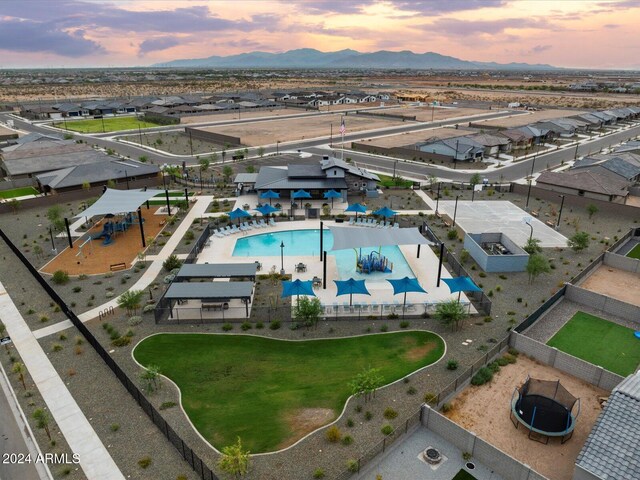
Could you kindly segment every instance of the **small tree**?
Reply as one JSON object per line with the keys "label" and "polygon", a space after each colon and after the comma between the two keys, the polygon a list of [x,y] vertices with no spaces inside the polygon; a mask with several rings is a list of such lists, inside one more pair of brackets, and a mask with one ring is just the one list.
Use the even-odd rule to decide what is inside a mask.
{"label": "small tree", "polygon": [[526,266],[526,270],[529,275],[529,282],[531,285],[537,276],[543,273],[549,273],[551,269],[548,259],[544,256],[538,253],[534,253],[533,255],[530,255],[528,262]]}
{"label": "small tree", "polygon": [[219,460],[217,465],[221,470],[237,479],[248,473],[249,465],[249,452],[243,449],[240,437],[238,437],[236,443],[222,448],[222,456]]}
{"label": "small tree", "polygon": [[163,268],[168,271],[175,270],[173,269],[179,268],[182,266],[182,262],[175,254],[171,254],[163,263]]}
{"label": "small tree", "polygon": [[590,220],[594,214],[595,215],[599,210],[598,207],[594,204],[590,204],[586,207],[589,217]]}
{"label": "small tree", "polygon": [[472,188],[473,189],[475,185],[480,184],[481,182],[481,178],[480,174],[476,173],[471,176],[469,181]]}
{"label": "small tree", "polygon": [[233,170],[231,166],[227,165],[223,167],[222,171],[224,178],[225,182],[227,182],[229,181],[232,174],[233,174]]}
{"label": "small tree", "polygon": [[13,366],[12,368],[12,372],[17,375],[25,390],[26,390],[26,386],[25,379],[24,375],[26,371],[24,364],[20,362],[16,362]]}
{"label": "small tree", "polygon": [[36,424],[37,428],[44,429],[47,435],[49,440],[51,441],[51,436],[49,428],[50,416],[46,410],[42,409],[36,409],[31,416],[36,420]]}
{"label": "small tree", "polygon": [[449,300],[438,303],[436,307],[435,317],[442,323],[451,327],[452,331],[460,330],[463,322],[468,316],[468,314],[464,306],[458,301],[454,299]]}
{"label": "small tree", "polygon": [[200,171],[200,175],[202,178],[202,174],[208,170],[210,166],[210,160],[205,157],[200,159],[199,163]]}
{"label": "small tree", "polygon": [[48,220],[52,223],[61,218],[62,212],[62,208],[58,205],[54,205],[48,209],[46,215]]}
{"label": "small tree", "polygon": [[578,252],[588,248],[590,241],[590,237],[588,233],[583,231],[584,232],[578,232],[568,239],[567,244],[573,251]]}
{"label": "small tree", "polygon": [[120,308],[126,309],[127,315],[130,316],[136,313],[137,309],[141,307],[142,297],[144,292],[141,290],[129,290],[120,295],[117,300],[117,303]]}
{"label": "small tree", "polygon": [[315,325],[316,327],[323,310],[320,300],[316,297],[310,298],[304,296],[298,300],[294,309],[294,314],[295,318],[303,323],[308,328]]}
{"label": "small tree", "polygon": [[259,157],[263,157],[265,152],[265,148],[262,146],[260,146],[257,151]]}
{"label": "small tree", "polygon": [[143,163],[146,163],[148,161],[148,157],[145,155],[143,155],[139,157],[139,161]]}
{"label": "small tree", "polygon": [[86,181],[85,180],[82,184],[82,189],[84,190],[88,190],[92,187],[91,186],[90,182]]}
{"label": "small tree", "polygon": [[153,365],[149,365],[140,375],[141,380],[145,383],[145,388],[149,393],[153,393],[161,387],[161,384],[159,376],[160,374],[159,367]]}
{"label": "small tree", "polygon": [[378,368],[373,368],[369,367],[364,369],[361,373],[357,374],[356,376],[349,384],[352,394],[357,397],[364,396],[365,402],[375,396],[375,391],[383,385],[384,379],[380,374]]}
{"label": "small tree", "polygon": [[540,244],[540,239],[535,238],[531,237],[533,238],[528,239],[523,249],[524,250],[530,255],[531,255],[542,252],[542,249],[539,244]]}

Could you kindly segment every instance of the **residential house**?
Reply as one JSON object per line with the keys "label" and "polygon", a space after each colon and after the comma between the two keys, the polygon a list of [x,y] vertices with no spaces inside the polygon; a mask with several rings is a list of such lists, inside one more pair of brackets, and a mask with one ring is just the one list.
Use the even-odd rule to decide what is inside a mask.
{"label": "residential house", "polygon": [[559,194],[566,194],[582,196],[594,199],[618,203],[626,203],[626,199],[629,194],[628,188],[630,183],[622,179],[618,179],[611,175],[585,170],[572,170],[565,172],[557,172],[543,171],[536,180],[537,187],[553,191]]}
{"label": "residential house", "polygon": [[497,158],[500,153],[507,153],[511,151],[511,142],[507,137],[485,133],[476,134],[465,137],[474,141],[481,145],[484,149],[484,157],[495,157]]}
{"label": "residential house", "polygon": [[574,136],[576,132],[576,127],[568,123],[557,120],[547,120],[545,121],[534,123],[534,127],[541,129],[546,129],[554,133],[554,137],[560,137],[569,138]]}
{"label": "residential house", "polygon": [[640,141],[636,140],[632,141],[630,141],[624,144],[614,148],[614,153],[623,153],[627,152],[631,153],[640,154]]}
{"label": "residential house", "polygon": [[556,136],[555,132],[550,129],[538,124],[534,124],[515,128],[515,129],[523,132],[528,135],[532,135],[533,140],[533,144],[543,144],[554,140]]}
{"label": "residential house", "polygon": [[640,181],[640,155],[629,152],[623,152],[612,154],[598,154],[576,161],[570,170],[587,170],[600,173],[614,175],[632,184]]}
{"label": "residential house", "polygon": [[579,114],[572,117],[587,123],[590,125],[590,130],[599,129],[603,126],[603,119],[599,118],[591,113],[586,113],[584,114]]}
{"label": "residential house", "polygon": [[532,147],[534,138],[531,133],[520,130],[514,129],[509,129],[505,130],[497,131],[496,135],[503,136],[508,139],[511,143],[511,150],[522,150],[527,149]]}
{"label": "residential house", "polygon": [[474,162],[483,160],[484,151],[484,147],[478,143],[465,137],[452,137],[454,138],[427,140],[429,141],[417,144],[416,147],[419,151],[441,155],[455,161],[469,161]]}
{"label": "residential house", "polygon": [[617,122],[617,116],[615,115],[607,114],[609,113],[594,111],[596,112],[591,112],[591,116],[592,115],[603,120],[603,125],[615,125]]}

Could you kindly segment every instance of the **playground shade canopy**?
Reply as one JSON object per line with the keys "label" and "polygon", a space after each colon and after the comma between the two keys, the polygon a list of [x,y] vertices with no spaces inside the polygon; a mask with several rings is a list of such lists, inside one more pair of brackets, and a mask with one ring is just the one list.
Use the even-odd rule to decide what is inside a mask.
{"label": "playground shade canopy", "polygon": [[170,300],[197,299],[211,301],[219,301],[231,299],[250,299],[253,289],[254,282],[211,282],[193,283],[184,282],[180,283],[172,283],[163,297]]}
{"label": "playground shade canopy", "polygon": [[176,275],[174,281],[183,281],[191,279],[212,278],[228,278],[249,277],[254,279],[257,271],[257,263],[237,263],[235,264],[184,264],[180,269]]}
{"label": "playground shade canopy", "polygon": [[159,194],[165,193],[161,190],[120,190],[107,188],[105,192],[93,205],[76,215],[74,218],[85,217],[89,218],[100,215],[124,213],[135,212],[143,203]]}
{"label": "playground shade canopy", "polygon": [[344,227],[330,226],[329,228],[333,236],[333,244],[332,251],[355,248],[374,247],[396,245],[402,245],[428,244],[432,243],[422,236],[417,228],[370,229],[364,229],[356,227]]}

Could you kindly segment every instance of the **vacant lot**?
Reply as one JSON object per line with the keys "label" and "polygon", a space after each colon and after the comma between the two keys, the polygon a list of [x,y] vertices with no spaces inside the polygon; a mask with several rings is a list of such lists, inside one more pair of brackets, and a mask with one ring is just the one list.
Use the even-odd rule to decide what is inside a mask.
{"label": "vacant lot", "polygon": [[[115,117],[111,118],[70,121],[66,121],[66,129],[83,133],[97,133],[117,131],[142,129],[159,126],[159,124],[140,120],[136,117],[128,116],[126,117]],[[56,124],[60,128],[65,128],[65,126],[61,121]]]}
{"label": "vacant lot", "polygon": [[580,287],[618,299],[625,302],[640,306],[640,275],[618,269],[606,265],[602,265],[581,284]]}
{"label": "vacant lot", "polygon": [[[490,383],[477,387],[470,386],[452,402],[452,410],[446,415],[452,420],[523,463],[529,465],[535,470],[551,480],[568,480],[572,478],[575,460],[596,420],[601,410],[598,400],[599,396],[606,396],[607,392],[553,368],[520,355],[516,363],[502,368]],[[572,438],[562,446],[559,439],[552,439],[545,445],[527,438],[527,431],[521,426],[517,430],[509,418],[510,401],[515,388],[521,385],[529,375],[533,378],[547,380],[559,380],[566,389],[581,401],[581,408]]]}
{"label": "vacant lot", "polygon": [[509,117],[475,122],[481,125],[506,128],[517,127],[537,122],[555,118],[566,117],[586,113],[586,111],[556,109],[531,112],[526,113],[528,114],[520,114]]}
{"label": "vacant lot", "polygon": [[458,130],[454,128],[433,128],[423,130],[388,136],[370,139],[365,139],[362,143],[369,145],[387,148],[410,146],[412,147],[417,143],[422,142],[435,137],[441,139],[449,138],[457,136],[466,135],[473,133],[467,130]]}
{"label": "vacant lot", "polygon": [[398,107],[381,110],[380,113],[409,116],[415,116],[417,121],[424,122],[437,121],[475,115],[491,113],[487,110],[476,109],[470,108],[445,108],[439,107],[433,108],[429,106],[419,106],[404,105]]}
{"label": "vacant lot", "polygon": [[284,341],[252,336],[192,334],[161,334],[144,339],[134,350],[135,359],[144,366],[157,365],[162,373],[175,382],[181,391],[182,404],[191,421],[202,435],[217,448],[234,443],[238,436],[252,453],[271,451],[290,445],[311,431],[332,421],[342,409],[351,392],[348,382],[367,367],[378,368],[384,384],[395,381],[420,368],[435,362],[444,354],[444,341],[436,334],[415,331],[326,340]]}
{"label": "vacant lot", "polygon": [[577,312],[565,326],[552,337],[547,344],[569,354],[623,376],[633,373],[640,362],[640,342],[634,335],[634,330],[583,312]]}
{"label": "vacant lot", "polygon": [[[334,145],[340,141],[340,127],[342,115],[338,114],[325,114],[302,118],[269,120],[221,127],[204,127],[200,130],[209,131],[239,137],[244,145],[255,146],[321,137],[329,137],[332,130]],[[390,127],[403,123],[395,119],[387,119],[376,117],[349,115],[345,117],[346,133],[351,133]]]}

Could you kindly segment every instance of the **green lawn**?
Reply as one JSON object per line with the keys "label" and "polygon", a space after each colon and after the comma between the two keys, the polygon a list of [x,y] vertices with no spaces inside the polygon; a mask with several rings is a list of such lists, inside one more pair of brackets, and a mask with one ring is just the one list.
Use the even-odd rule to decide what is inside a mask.
{"label": "green lawn", "polygon": [[634,336],[634,330],[582,312],[577,312],[567,324],[561,329],[546,343],[550,346],[555,347],[562,351],[623,376],[633,373],[640,362],[640,340]]}
{"label": "green lawn", "polygon": [[[105,132],[128,130],[135,130],[159,126],[161,125],[150,122],[140,121],[135,117],[127,116],[121,117],[113,117],[101,119],[95,119],[76,121],[66,121],[66,129],[83,133],[103,133],[103,122]],[[56,127],[64,129],[65,127],[64,122],[56,122]]]}
{"label": "green lawn", "polygon": [[384,175],[380,174],[377,174],[380,179],[379,184],[385,187],[389,187],[396,186],[407,188],[411,188],[413,184],[413,181],[404,179],[398,176],[397,175],[395,179],[391,176]]}
{"label": "green lawn", "polygon": [[452,480],[476,480],[476,477],[475,477],[466,471],[461,469],[453,478]]}
{"label": "green lawn", "polygon": [[0,198],[7,199],[19,197],[29,195],[37,194],[39,193],[35,188],[31,187],[24,187],[8,190],[0,191]]}
{"label": "green lawn", "polygon": [[640,259],[640,244],[637,244],[629,253],[628,252],[626,256],[634,259]]}
{"label": "green lawn", "polygon": [[427,332],[400,332],[330,340],[286,341],[242,335],[176,334],[159,334],[143,340],[134,350],[134,358],[143,365],[157,365],[162,373],[174,381],[181,389],[183,407],[199,432],[218,449],[234,442],[239,435],[252,453],[272,451],[290,444],[308,432],[294,427],[300,422],[301,409],[310,408],[331,409],[331,421],[341,412],[350,393],[348,382],[366,367],[379,368],[385,384],[397,380],[422,367],[435,362],[444,354],[444,341],[437,335]]}

